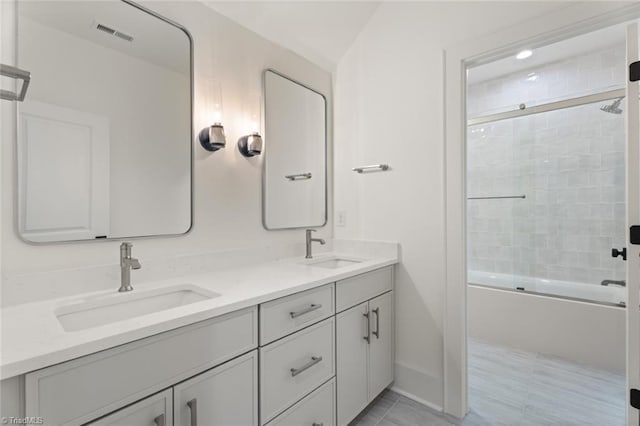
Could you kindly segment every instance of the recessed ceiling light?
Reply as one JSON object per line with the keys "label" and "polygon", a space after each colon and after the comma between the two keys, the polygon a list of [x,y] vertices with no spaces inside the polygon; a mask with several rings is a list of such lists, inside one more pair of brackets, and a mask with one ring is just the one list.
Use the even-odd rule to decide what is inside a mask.
{"label": "recessed ceiling light", "polygon": [[521,50],[516,56],[517,59],[525,59],[530,57],[534,53],[530,50]]}

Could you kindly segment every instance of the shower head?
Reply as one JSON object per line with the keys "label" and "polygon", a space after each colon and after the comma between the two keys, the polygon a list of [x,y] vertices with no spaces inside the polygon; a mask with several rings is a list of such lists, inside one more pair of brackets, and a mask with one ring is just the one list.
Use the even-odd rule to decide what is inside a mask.
{"label": "shower head", "polygon": [[623,98],[624,97],[622,97],[617,99],[610,105],[606,105],[601,107],[600,109],[605,112],[619,115],[620,114],[622,113],[622,109],[619,108],[621,102]]}

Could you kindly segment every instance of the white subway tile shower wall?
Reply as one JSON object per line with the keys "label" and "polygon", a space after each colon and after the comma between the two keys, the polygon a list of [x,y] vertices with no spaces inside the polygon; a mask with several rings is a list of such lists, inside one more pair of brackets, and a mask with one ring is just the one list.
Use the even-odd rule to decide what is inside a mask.
{"label": "white subway tile shower wall", "polygon": [[[595,284],[604,279],[625,279],[624,263],[611,257],[611,247],[624,247],[625,210],[624,175],[624,115],[609,114],[599,110],[605,102],[468,127],[468,196],[526,195],[526,199],[488,200],[468,200],[468,269]],[[624,56],[617,48],[547,66],[542,70],[555,69],[553,74],[571,76],[577,68],[585,71],[584,79],[592,82],[592,92],[607,90],[612,84],[611,76],[621,73],[620,85],[624,78]],[[490,105],[519,102],[519,97],[528,95],[526,88],[518,89],[522,72],[495,80],[483,82],[469,89],[469,105],[476,108],[476,115],[487,114]],[[561,98],[572,92],[570,87],[558,85],[557,81],[571,81],[568,77],[546,82],[545,71],[529,70],[541,76],[535,83],[544,96]],[[505,91],[491,97],[490,87],[496,87],[497,80]],[[615,65],[617,71],[605,72],[594,64]]]}
{"label": "white subway tile shower wall", "polygon": [[[540,67],[514,73],[468,86],[467,106],[469,118],[494,113],[515,110],[523,103],[527,106],[532,106],[624,87],[625,71],[625,45],[621,44],[586,55],[570,57],[562,61],[554,62]],[[473,75],[472,68],[469,76]]]}

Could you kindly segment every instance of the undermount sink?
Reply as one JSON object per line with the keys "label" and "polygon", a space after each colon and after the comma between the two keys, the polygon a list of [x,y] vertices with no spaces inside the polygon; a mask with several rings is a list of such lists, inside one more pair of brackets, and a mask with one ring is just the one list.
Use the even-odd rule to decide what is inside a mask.
{"label": "undermount sink", "polygon": [[220,296],[218,293],[208,291],[193,285],[180,285],[152,290],[126,293],[117,293],[114,289],[114,294],[95,299],[88,300],[59,307],[54,313],[65,331],[78,331],[132,318],[162,311],[214,298]]}
{"label": "undermount sink", "polygon": [[362,262],[362,260],[335,257],[333,258],[324,259],[313,262],[308,263],[309,266],[318,267],[328,269],[337,269],[354,265]]}

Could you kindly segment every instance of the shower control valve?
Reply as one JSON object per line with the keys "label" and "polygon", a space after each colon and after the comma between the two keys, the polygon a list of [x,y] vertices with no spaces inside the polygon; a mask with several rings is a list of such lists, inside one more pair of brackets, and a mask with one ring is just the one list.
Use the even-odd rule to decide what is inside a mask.
{"label": "shower control valve", "polygon": [[621,256],[626,262],[627,258],[627,250],[626,248],[622,248],[622,250],[619,250],[615,248],[613,248],[611,252],[613,258],[619,257]]}

